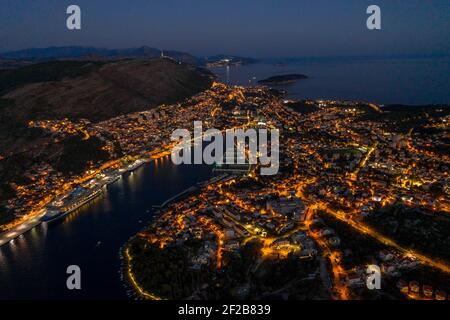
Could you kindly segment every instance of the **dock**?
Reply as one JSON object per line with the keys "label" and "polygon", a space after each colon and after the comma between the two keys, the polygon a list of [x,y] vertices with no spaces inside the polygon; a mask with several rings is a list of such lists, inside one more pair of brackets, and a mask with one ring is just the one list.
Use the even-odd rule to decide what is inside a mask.
{"label": "dock", "polygon": [[40,218],[45,214],[45,211],[41,213],[36,217],[27,222],[23,223],[12,229],[1,233],[0,236],[0,247],[8,243],[9,243],[23,234],[29,231],[35,227],[41,224]]}

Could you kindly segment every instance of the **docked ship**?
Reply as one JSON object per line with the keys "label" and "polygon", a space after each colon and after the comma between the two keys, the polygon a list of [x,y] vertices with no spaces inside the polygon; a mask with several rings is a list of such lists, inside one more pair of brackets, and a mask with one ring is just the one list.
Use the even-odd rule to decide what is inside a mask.
{"label": "docked ship", "polygon": [[78,187],[66,196],[55,201],[49,206],[47,208],[45,215],[41,219],[42,222],[49,222],[61,219],[70,213],[99,196],[103,191],[99,188],[93,189],[89,189],[81,187]]}
{"label": "docked ship", "polygon": [[115,174],[111,174],[105,177],[104,182],[105,180],[105,184],[110,184],[120,179],[121,177],[121,175],[117,173],[113,173]]}
{"label": "docked ship", "polygon": [[145,164],[145,161],[141,159],[139,159],[134,162],[135,163],[130,164],[126,167],[126,171],[130,172],[135,170],[144,164]]}

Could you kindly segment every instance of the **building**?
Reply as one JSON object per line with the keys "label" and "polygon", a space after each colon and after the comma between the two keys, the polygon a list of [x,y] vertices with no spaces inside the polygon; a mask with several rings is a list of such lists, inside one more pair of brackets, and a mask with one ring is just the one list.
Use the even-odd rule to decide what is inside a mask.
{"label": "building", "polygon": [[271,213],[275,215],[283,215],[289,218],[298,219],[302,222],[305,218],[305,206],[302,200],[295,196],[288,196],[290,197],[285,197],[277,199],[266,201],[266,210]]}

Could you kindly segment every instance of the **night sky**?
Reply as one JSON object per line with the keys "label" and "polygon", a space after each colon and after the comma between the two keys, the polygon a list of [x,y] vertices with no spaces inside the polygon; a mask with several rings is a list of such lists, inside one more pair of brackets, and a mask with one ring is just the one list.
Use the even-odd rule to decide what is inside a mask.
{"label": "night sky", "polygon": [[[14,50],[35,47],[77,45],[116,48],[147,46],[185,51],[199,56],[223,53],[244,55],[256,57],[365,55],[415,54],[450,54],[450,0],[278,0],[207,0],[130,0],[126,1],[70,0],[0,0],[0,51]],[[71,4],[80,5],[82,13],[82,31],[69,31],[66,27],[66,7]],[[366,8],[372,4],[380,5],[382,12],[382,31],[371,31],[366,28]]]}

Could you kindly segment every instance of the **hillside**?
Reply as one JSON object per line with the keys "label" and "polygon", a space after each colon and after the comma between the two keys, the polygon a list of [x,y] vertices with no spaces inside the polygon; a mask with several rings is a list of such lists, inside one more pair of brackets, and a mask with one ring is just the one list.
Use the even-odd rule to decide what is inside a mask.
{"label": "hillside", "polygon": [[56,61],[32,65],[18,69],[0,70],[0,155],[7,155],[22,148],[22,139],[26,138],[23,144],[29,142],[29,131],[26,124],[31,120],[61,119],[65,118],[74,119],[84,118],[94,122],[132,112],[146,110],[164,103],[172,103],[183,100],[211,86],[213,76],[207,71],[166,58],[148,60],[129,60],[110,62]]}
{"label": "hillside", "polygon": [[[181,101],[210,87],[214,78],[209,71],[175,61],[169,58],[159,58],[150,60],[125,60],[113,62],[57,61],[35,64],[18,69],[0,70],[0,212],[4,211],[5,201],[16,194],[13,185],[30,183],[24,172],[36,163],[41,162],[48,163],[65,174],[75,173],[85,170],[90,162],[107,161],[110,157],[102,148],[105,143],[94,137],[84,141],[79,134],[56,143],[53,136],[40,129],[27,127],[30,120],[70,119],[75,120],[83,118],[96,122],[132,112],[147,110],[159,105]],[[0,219],[13,219],[11,215],[5,216],[0,215]]]}
{"label": "hillside", "polygon": [[18,69],[4,70],[0,71],[0,88],[1,100],[0,120],[5,120],[22,123],[38,119],[85,118],[95,122],[131,112],[145,110],[164,103],[172,103],[189,97],[209,87],[212,81],[212,76],[209,72],[184,64],[180,64],[170,59],[165,58],[150,60],[131,60],[115,62],[81,62],[59,61],[37,64]]}

